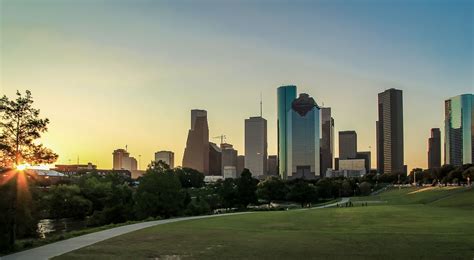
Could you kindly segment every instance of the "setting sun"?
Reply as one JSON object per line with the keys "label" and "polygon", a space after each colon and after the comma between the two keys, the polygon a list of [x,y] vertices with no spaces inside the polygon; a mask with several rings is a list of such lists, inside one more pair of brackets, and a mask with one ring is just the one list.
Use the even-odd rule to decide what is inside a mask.
{"label": "setting sun", "polygon": [[15,167],[16,169],[21,171],[25,170],[29,167],[31,166],[28,164],[20,164]]}

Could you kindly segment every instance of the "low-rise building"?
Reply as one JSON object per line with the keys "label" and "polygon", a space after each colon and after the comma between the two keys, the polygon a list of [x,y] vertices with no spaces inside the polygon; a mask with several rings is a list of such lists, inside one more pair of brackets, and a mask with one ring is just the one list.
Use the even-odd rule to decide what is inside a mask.
{"label": "low-rise building", "polygon": [[174,168],[174,153],[170,151],[159,151],[155,153],[155,162],[157,162],[161,161],[165,163],[172,169]]}
{"label": "low-rise building", "polygon": [[365,170],[337,170],[327,169],[325,176],[325,177],[330,178],[344,177],[349,178],[361,177],[365,175]]}

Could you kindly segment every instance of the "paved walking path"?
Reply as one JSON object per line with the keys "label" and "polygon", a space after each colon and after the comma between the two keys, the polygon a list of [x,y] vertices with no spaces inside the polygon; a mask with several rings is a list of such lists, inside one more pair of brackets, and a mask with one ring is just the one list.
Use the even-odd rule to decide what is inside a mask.
{"label": "paved walking path", "polygon": [[141,229],[158,225],[181,221],[216,217],[252,213],[250,212],[243,212],[241,213],[233,213],[213,215],[186,217],[145,222],[128,225],[92,233],[56,242],[35,248],[19,252],[9,255],[0,258],[2,260],[12,260],[16,259],[27,260],[32,260],[47,259],[64,254],[71,251],[87,246],[91,245],[104,240]]}
{"label": "paved walking path", "polygon": [[[145,222],[123,226],[101,231],[56,242],[35,248],[19,252],[9,255],[0,258],[2,260],[13,260],[17,259],[26,260],[38,260],[47,259],[64,254],[77,249],[94,244],[101,241],[117,236],[145,228],[175,222],[188,220],[208,218],[233,215],[253,213],[251,212],[243,212],[239,213],[233,213],[213,215],[186,217]],[[333,207],[340,203],[340,204],[348,202],[350,198],[342,198],[341,201],[321,206],[303,209],[303,210]]]}
{"label": "paved walking path", "polygon": [[347,202],[349,202],[350,199],[346,197],[345,197],[340,200],[340,201],[329,204],[308,208],[300,209],[303,210],[308,210],[317,209],[328,208],[337,206],[337,204],[343,204]]}

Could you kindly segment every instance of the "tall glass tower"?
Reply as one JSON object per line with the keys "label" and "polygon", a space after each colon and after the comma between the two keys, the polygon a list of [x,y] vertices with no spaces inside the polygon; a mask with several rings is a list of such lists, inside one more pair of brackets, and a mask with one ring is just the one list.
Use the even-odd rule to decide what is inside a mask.
{"label": "tall glass tower", "polygon": [[474,134],[474,94],[465,94],[453,97],[445,101],[445,164],[451,164],[455,166],[471,163],[474,161]]}
{"label": "tall glass tower", "polygon": [[296,99],[296,86],[292,85],[282,86],[277,89],[277,115],[278,119],[277,123],[278,139],[278,160],[279,174],[282,179],[287,179],[287,154],[288,148],[287,131],[287,127],[291,110],[291,106],[292,102]]}
{"label": "tall glass tower", "polygon": [[278,130],[279,172],[282,179],[292,179],[296,178],[313,179],[320,174],[320,109],[312,97],[307,94],[302,93],[296,98],[296,86],[283,86],[278,89]]}

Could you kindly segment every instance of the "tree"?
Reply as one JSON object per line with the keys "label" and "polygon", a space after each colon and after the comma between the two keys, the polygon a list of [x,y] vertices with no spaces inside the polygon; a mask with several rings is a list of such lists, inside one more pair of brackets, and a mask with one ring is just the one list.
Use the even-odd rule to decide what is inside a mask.
{"label": "tree", "polygon": [[447,177],[448,181],[454,184],[460,185],[461,180],[463,179],[463,174],[462,176],[463,171],[462,166],[458,166],[460,167],[456,167],[456,168],[449,172]]}
{"label": "tree", "polygon": [[0,251],[7,251],[13,249],[17,238],[30,237],[36,235],[37,224],[39,219],[38,200],[39,191],[36,187],[35,175],[28,171],[23,171],[9,170],[0,174]]}
{"label": "tree", "polygon": [[189,168],[178,168],[174,169],[174,171],[177,175],[180,181],[183,188],[199,188],[203,186],[204,186],[204,174],[196,170]]}
{"label": "tree", "polygon": [[434,176],[437,180],[443,182],[441,183],[447,184],[447,177],[449,173],[453,170],[454,170],[454,166],[449,164],[446,164],[441,167],[442,168],[434,169]]}
{"label": "tree", "polygon": [[216,189],[218,196],[219,194],[220,201],[221,206],[225,208],[230,208],[234,207],[237,203],[237,195],[238,197],[236,180],[229,178],[225,179],[216,183]]}
{"label": "tree", "polygon": [[30,91],[27,90],[24,97],[18,90],[16,94],[17,98],[11,101],[7,96],[3,96],[0,100],[0,149],[3,157],[1,162],[4,167],[11,167],[13,164],[18,165],[24,163],[36,164],[56,162],[58,155],[42,145],[34,142],[36,140],[40,138],[42,133],[46,132],[49,120],[39,118],[40,110],[32,107],[33,101]]}
{"label": "tree", "polygon": [[354,192],[353,185],[352,187],[351,182],[346,179],[342,182],[341,191],[341,195],[345,197],[355,195]]}
{"label": "tree", "polygon": [[51,217],[56,218],[69,218],[69,217],[81,219],[88,215],[91,211],[92,207],[92,202],[88,200],[81,195],[81,191],[78,185],[59,185],[57,186],[52,186],[52,187],[49,193],[45,198],[47,202],[49,211]]}
{"label": "tree", "polygon": [[155,217],[159,216],[167,218],[178,215],[182,209],[185,195],[181,190],[181,184],[179,179],[173,171],[169,169],[165,169],[158,164],[152,163],[145,174],[140,179],[140,183],[137,189],[135,200],[135,208],[137,217],[141,219],[149,217]]}
{"label": "tree", "polygon": [[410,171],[409,178],[409,182],[412,183],[416,181],[417,183],[421,181],[423,177],[422,173],[423,171],[423,169],[419,168],[414,168]]}
{"label": "tree", "polygon": [[[318,186],[319,195],[323,198],[332,198],[334,194],[333,195],[333,190],[334,186],[333,183],[330,178],[321,178],[316,184],[317,188]],[[336,196],[339,196],[339,194],[336,194]]]}
{"label": "tree", "polygon": [[276,177],[272,177],[260,182],[257,186],[257,197],[270,202],[272,201],[279,200],[285,200],[285,199],[287,195],[288,189],[285,183],[280,179]]}
{"label": "tree", "polygon": [[315,201],[318,199],[317,188],[313,185],[303,180],[297,180],[290,188],[290,190],[288,194],[288,199],[302,204],[300,205],[303,207],[308,203]]}
{"label": "tree", "polygon": [[251,173],[248,169],[244,169],[242,173],[241,172],[241,177],[237,179],[237,196],[238,204],[243,207],[246,208],[249,204],[258,202],[257,201],[257,196],[256,192],[257,188],[258,180],[253,178]]}
{"label": "tree", "polygon": [[370,194],[372,189],[372,185],[368,182],[362,182],[359,186],[359,187],[361,194],[361,195],[366,196]]}
{"label": "tree", "polygon": [[471,183],[474,177],[474,166],[471,166],[468,168],[464,171],[463,171],[462,175],[464,179],[468,180],[468,184],[470,184],[470,181]]}

